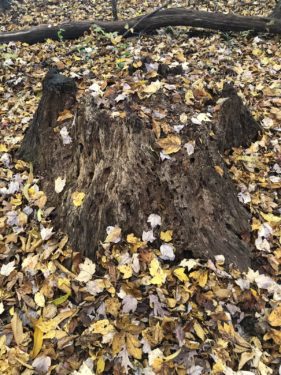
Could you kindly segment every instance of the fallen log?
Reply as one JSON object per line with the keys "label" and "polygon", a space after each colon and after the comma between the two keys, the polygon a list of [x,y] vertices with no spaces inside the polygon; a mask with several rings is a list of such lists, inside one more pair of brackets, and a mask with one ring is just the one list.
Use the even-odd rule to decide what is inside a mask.
{"label": "fallen log", "polygon": [[[75,94],[75,84],[71,79],[50,71],[43,83],[43,94],[32,124],[28,130],[17,156],[33,163],[37,174],[44,176],[41,183],[48,197],[49,205],[56,207],[54,221],[61,228],[67,232],[74,248],[89,257],[93,258],[100,243],[106,237],[106,227],[120,225],[124,235],[131,233],[141,237],[142,231],[150,229],[147,220],[149,215],[153,213],[160,215],[162,219],[161,230],[172,229],[177,259],[192,256],[211,259],[218,254],[223,254],[228,264],[233,262],[244,271],[251,263],[251,249],[246,240],[250,238],[249,212],[238,201],[236,189],[229,175],[221,153],[239,145],[248,145],[258,137],[260,128],[232,87],[225,86],[221,96],[225,98],[219,115],[213,123],[200,126],[189,124],[181,134],[182,144],[191,140],[195,142],[195,153],[189,156],[183,146],[170,160],[161,161],[159,155],[159,147],[150,123],[145,123],[131,108],[138,98],[126,104],[126,116],[123,120],[110,118],[110,111],[98,109],[93,97],[85,98],[84,103],[80,104],[76,117],[61,124],[57,119],[61,110],[72,107]],[[147,108],[170,108],[170,99],[165,95],[157,94],[146,101]],[[83,204],[77,208],[73,203],[73,192],[83,192],[84,196]],[[58,177],[65,178],[66,184],[62,192],[55,192],[55,181]],[[60,134],[62,127],[66,127],[72,141],[64,143]]]}
{"label": "fallen log", "polygon": [[111,21],[89,20],[91,21],[81,21],[66,23],[57,26],[47,25],[42,25],[25,30],[0,33],[0,43],[7,43],[13,41],[19,41],[32,44],[38,42],[42,42],[47,39],[59,40],[64,39],[74,39],[80,37],[86,32],[90,30],[91,26],[96,25],[100,27],[106,32],[115,32],[129,36],[133,34],[128,33],[128,28],[134,28],[135,33],[143,33],[152,31],[163,27],[172,26],[189,26],[224,31],[230,31],[241,32],[250,30],[256,32],[277,34],[281,34],[281,21],[277,19],[268,17],[256,17],[242,16],[233,14],[215,13],[185,9],[186,8],[169,8],[171,9],[162,10],[148,17],[137,17],[129,20]]}

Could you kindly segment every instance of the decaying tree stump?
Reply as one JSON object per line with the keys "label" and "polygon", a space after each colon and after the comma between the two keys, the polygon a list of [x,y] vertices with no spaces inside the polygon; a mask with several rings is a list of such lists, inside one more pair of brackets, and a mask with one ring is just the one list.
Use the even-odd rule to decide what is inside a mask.
{"label": "decaying tree stump", "polygon": [[[49,204],[56,207],[56,223],[67,232],[73,247],[93,259],[99,242],[104,240],[107,226],[120,225],[124,234],[133,233],[141,237],[142,231],[148,229],[147,218],[152,213],[159,214],[162,219],[162,229],[174,229],[173,241],[178,259],[192,255],[196,257],[211,258],[218,254],[223,254],[229,264],[233,262],[243,270],[250,265],[250,245],[243,240],[250,237],[249,214],[237,199],[237,191],[229,175],[221,154],[225,150],[241,145],[245,146],[257,139],[260,128],[232,87],[226,85],[222,94],[225,98],[218,117],[211,125],[190,125],[185,127],[181,134],[182,143],[195,140],[195,153],[189,156],[183,147],[171,160],[160,161],[155,136],[150,126],[138,118],[128,104],[126,119],[113,120],[107,110],[98,109],[93,98],[89,97],[78,107],[76,118],[69,121],[67,129],[72,140],[69,144],[63,145],[59,132],[62,126],[57,121],[58,114],[68,106],[72,105],[75,94],[75,84],[71,79],[50,72],[43,82],[43,94],[32,124],[27,132],[18,156],[33,163],[37,172],[44,176],[42,183],[48,197]],[[81,207],[74,207],[71,196],[74,191],[85,192],[85,198]],[[59,176],[66,178],[66,185],[63,191],[57,195],[54,189],[54,181]],[[160,96],[159,100],[166,100]]]}

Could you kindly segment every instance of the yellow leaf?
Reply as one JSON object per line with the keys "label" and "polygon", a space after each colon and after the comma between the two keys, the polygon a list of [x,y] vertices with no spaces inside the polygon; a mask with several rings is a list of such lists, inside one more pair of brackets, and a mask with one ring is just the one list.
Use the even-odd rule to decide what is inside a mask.
{"label": "yellow leaf", "polygon": [[217,360],[217,361],[214,365],[212,369],[212,374],[215,375],[221,375],[223,372],[224,374],[225,366],[221,361],[222,360]]}
{"label": "yellow leaf", "polygon": [[0,144],[0,152],[7,152],[8,150],[5,144]]}
{"label": "yellow leaf", "polygon": [[97,374],[102,374],[104,372],[105,366],[105,362],[103,356],[101,356],[98,358],[96,370]]}
{"label": "yellow leaf", "polygon": [[142,350],[139,348],[141,345],[138,339],[133,335],[129,333],[127,333],[126,336],[126,346],[129,353],[132,356],[136,359],[141,359],[142,357]]}
{"label": "yellow leaf", "polygon": [[192,90],[188,90],[185,94],[185,100],[186,104],[190,105],[194,105],[193,104],[194,97],[193,92]]}
{"label": "yellow leaf", "polygon": [[45,298],[43,294],[39,292],[35,293],[34,299],[36,304],[40,307],[44,307],[45,305]]}
{"label": "yellow leaf", "polygon": [[252,54],[255,56],[259,56],[263,54],[262,50],[261,50],[257,48],[255,48],[254,50],[253,48]]}
{"label": "yellow leaf", "polygon": [[225,175],[224,174],[224,173],[223,169],[219,166],[215,165],[217,166],[214,167],[217,173],[221,176]]}
{"label": "yellow leaf", "polygon": [[52,330],[56,329],[57,327],[62,321],[71,316],[76,312],[76,309],[71,309],[64,311],[59,314],[54,318],[50,320],[46,321],[44,321],[41,319],[40,319],[36,322],[35,322],[34,326],[41,330],[44,333],[50,332]]}
{"label": "yellow leaf", "polygon": [[44,334],[43,339],[43,340],[48,339],[52,339],[56,338],[58,340],[62,339],[62,338],[67,336],[67,334],[66,332],[62,330],[57,330],[55,329],[48,332],[49,333]]}
{"label": "yellow leaf", "polygon": [[146,86],[144,90],[142,91],[149,94],[153,94],[157,92],[162,86],[162,83],[158,80],[153,82],[150,85]]}
{"label": "yellow leaf", "polygon": [[38,355],[42,347],[43,343],[43,332],[36,326],[35,325],[33,343],[33,347],[31,355],[34,358]]}
{"label": "yellow leaf", "polygon": [[168,307],[173,308],[175,307],[177,303],[176,299],[172,298],[167,298],[167,303]]}
{"label": "yellow leaf", "polygon": [[133,273],[132,267],[128,265],[120,265],[117,267],[119,271],[123,274],[123,279],[127,279],[131,277]]}
{"label": "yellow leaf", "polygon": [[139,239],[138,238],[133,235],[135,234],[128,234],[126,240],[127,242],[131,244],[135,244],[139,242]]}
{"label": "yellow leaf", "polygon": [[122,37],[123,36],[119,35],[115,37],[113,37],[112,36],[111,41],[113,45],[115,45],[121,42],[122,38]]}
{"label": "yellow leaf", "polygon": [[149,269],[150,270],[150,274],[152,277],[151,281],[150,279],[150,284],[159,285],[159,286],[163,284],[165,282],[166,278],[166,274],[161,267],[159,261],[155,258],[151,261]]}
{"label": "yellow leaf", "polygon": [[110,323],[108,319],[102,319],[104,320],[100,320],[92,324],[91,325],[90,327],[92,332],[95,333],[103,335],[105,335],[111,332],[113,332],[115,331],[114,326]]}
{"label": "yellow leaf", "polygon": [[11,324],[12,330],[16,344],[19,345],[22,343],[25,337],[24,333],[23,332],[23,327],[22,322],[16,312],[13,316],[13,317],[11,320]]}
{"label": "yellow leaf", "polygon": [[171,230],[166,230],[168,231],[163,232],[165,231],[161,231],[160,236],[161,240],[165,241],[166,242],[170,242],[172,239],[173,231]]}
{"label": "yellow leaf", "polygon": [[195,322],[193,326],[195,332],[198,337],[203,341],[205,340],[205,333],[203,329],[199,323],[197,322]]}
{"label": "yellow leaf", "polygon": [[179,136],[170,134],[167,137],[159,139],[157,142],[158,145],[162,148],[164,153],[168,155],[169,154],[175,153],[179,151],[181,147],[181,139]]}
{"label": "yellow leaf", "polygon": [[281,326],[281,304],[279,304],[270,314],[268,317],[268,321],[270,325],[274,327]]}
{"label": "yellow leaf", "polygon": [[22,198],[21,194],[16,194],[16,197],[12,199],[11,199],[10,203],[15,206],[20,206],[22,203]]}
{"label": "yellow leaf", "polygon": [[180,354],[181,350],[180,348],[179,350],[172,354],[168,356],[163,358],[164,361],[167,362],[174,359]]}
{"label": "yellow leaf", "polygon": [[208,280],[208,271],[200,270],[199,271],[195,271],[191,273],[190,272],[190,277],[194,279],[198,282],[199,286],[204,287],[206,284]]}
{"label": "yellow leaf", "polygon": [[180,281],[185,282],[188,280],[188,276],[185,273],[185,268],[178,268],[173,271],[174,274]]}
{"label": "yellow leaf", "polygon": [[73,194],[72,192],[72,197],[73,205],[77,207],[80,207],[82,204],[85,197],[85,193],[83,192],[74,192]]}
{"label": "yellow leaf", "polygon": [[280,216],[276,216],[270,213],[268,214],[266,214],[262,212],[260,212],[261,216],[267,221],[270,222],[279,223],[281,221],[281,217]]}

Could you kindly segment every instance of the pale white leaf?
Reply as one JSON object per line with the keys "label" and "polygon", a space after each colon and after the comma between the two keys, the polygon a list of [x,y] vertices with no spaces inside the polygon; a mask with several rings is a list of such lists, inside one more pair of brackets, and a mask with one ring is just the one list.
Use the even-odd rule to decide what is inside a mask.
{"label": "pale white leaf", "polygon": [[124,369],[125,373],[128,374],[129,368],[131,368],[133,369],[134,367],[129,358],[129,354],[125,346],[124,346],[120,352],[119,351],[118,357],[121,363],[121,364]]}
{"label": "pale white leaf", "polygon": [[125,313],[135,312],[138,303],[137,299],[130,295],[126,295],[123,299],[122,304],[123,305],[122,312]]}
{"label": "pale white leaf", "polygon": [[9,276],[11,272],[15,269],[15,261],[11,261],[11,262],[2,265],[0,270],[0,274],[3,276]]}
{"label": "pale white leaf", "polygon": [[66,179],[64,178],[58,177],[55,181],[55,192],[59,194],[60,193],[62,192],[64,188],[66,183]]}
{"label": "pale white leaf", "polygon": [[173,128],[176,133],[180,133],[180,132],[184,127],[184,125],[175,125]]}
{"label": "pale white leaf", "polygon": [[105,287],[103,279],[98,279],[90,281],[86,284],[86,290],[91,294],[95,296],[100,293],[102,293]]}
{"label": "pale white leaf", "polygon": [[51,358],[48,356],[40,356],[36,358],[35,359],[32,363],[32,367],[36,370],[36,372],[44,374],[47,373],[51,365]]}
{"label": "pale white leaf", "polygon": [[72,141],[71,137],[70,136],[66,127],[65,126],[60,130],[60,134],[62,138],[62,140],[64,145],[70,144]]}
{"label": "pale white leaf", "polygon": [[152,229],[156,227],[157,226],[161,226],[161,217],[159,215],[155,214],[150,214],[147,221],[151,225]]}
{"label": "pale white leaf", "polygon": [[172,158],[170,156],[165,154],[161,151],[160,153],[160,157],[161,161],[167,160],[171,160]]}
{"label": "pale white leaf", "polygon": [[88,282],[92,277],[95,272],[96,268],[96,265],[88,258],[86,258],[84,262],[79,264],[80,272],[77,277],[76,280],[80,282]]}
{"label": "pale white leaf", "polygon": [[46,240],[50,239],[53,234],[54,234],[53,229],[53,227],[49,228],[45,228],[42,226],[41,225],[40,233],[42,240]]}
{"label": "pale white leaf", "polygon": [[195,147],[195,141],[190,141],[186,143],[185,142],[184,146],[186,150],[188,155],[190,156],[194,153]]}
{"label": "pale white leaf", "polygon": [[170,244],[165,243],[160,246],[160,250],[161,254],[160,258],[164,260],[166,260],[173,261],[175,258],[174,249],[172,245]]}
{"label": "pale white leaf", "polygon": [[241,203],[246,204],[250,202],[251,202],[251,196],[249,192],[247,191],[243,191],[245,192],[239,192],[238,194],[238,198]]}
{"label": "pale white leaf", "polygon": [[198,261],[194,259],[190,258],[192,259],[184,259],[180,262],[180,266],[185,267],[187,267],[189,271],[194,268],[194,267],[198,265]]}
{"label": "pale white leaf", "polygon": [[3,302],[0,302],[0,316],[5,310]]}
{"label": "pale white leaf", "polygon": [[257,249],[261,251],[270,252],[270,243],[266,240],[268,239],[264,239],[260,237],[258,237],[255,241],[255,245]]}
{"label": "pale white leaf", "polygon": [[248,290],[250,288],[250,284],[249,280],[240,278],[236,280],[235,279],[235,283],[239,286],[241,290]]}
{"label": "pale white leaf", "polygon": [[151,231],[143,231],[142,236],[142,241],[147,242],[153,242],[155,239],[153,232],[153,230],[149,230]]}

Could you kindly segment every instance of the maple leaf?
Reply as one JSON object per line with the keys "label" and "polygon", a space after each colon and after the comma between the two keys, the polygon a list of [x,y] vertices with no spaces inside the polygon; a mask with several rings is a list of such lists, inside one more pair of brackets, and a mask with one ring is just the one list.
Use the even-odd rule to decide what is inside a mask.
{"label": "maple leaf", "polygon": [[122,304],[123,306],[122,311],[123,313],[127,313],[134,312],[136,310],[138,302],[136,298],[135,298],[130,295],[126,295],[123,299]]}
{"label": "maple leaf", "polygon": [[80,271],[76,279],[77,281],[84,282],[88,282],[92,277],[96,270],[96,266],[89,258],[85,258],[85,259],[84,263],[80,263],[79,265]]}
{"label": "maple leaf", "polygon": [[120,361],[121,364],[124,369],[125,373],[128,374],[129,368],[133,369],[134,367],[129,358],[129,354],[126,347],[124,346],[119,353],[117,357]]}

